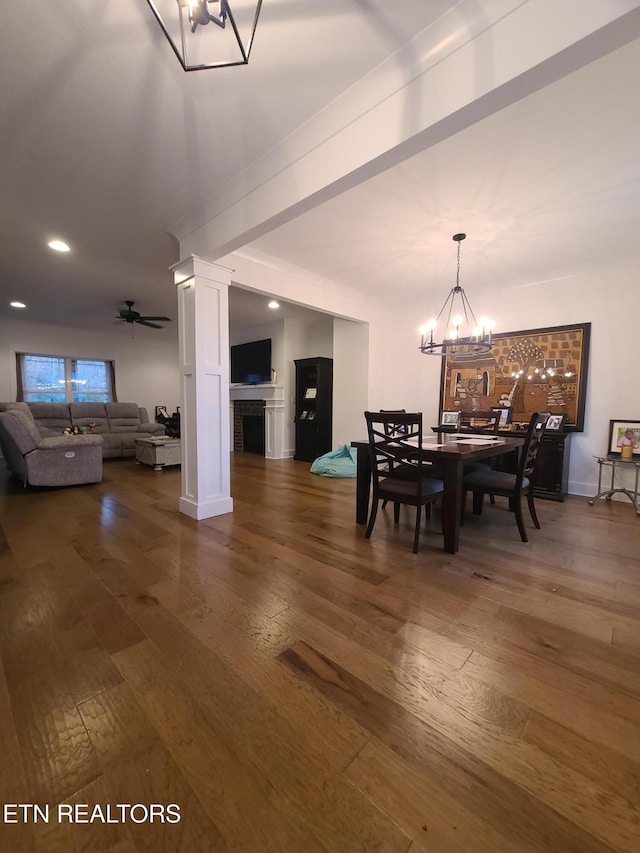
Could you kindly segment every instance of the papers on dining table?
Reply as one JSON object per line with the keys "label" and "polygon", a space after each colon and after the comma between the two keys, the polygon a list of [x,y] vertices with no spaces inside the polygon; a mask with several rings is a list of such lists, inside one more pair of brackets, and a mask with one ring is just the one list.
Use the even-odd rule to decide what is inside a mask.
{"label": "papers on dining table", "polygon": [[[422,436],[422,444],[423,448],[435,448],[447,446],[443,443],[436,443],[434,434],[426,434]],[[406,443],[411,444],[418,445],[418,441],[417,437],[415,438],[410,438],[406,440]]]}
{"label": "papers on dining table", "polygon": [[503,443],[499,439],[488,437],[483,438],[475,437],[461,436],[456,438],[455,443],[467,444],[476,445],[488,445],[499,443]]}
{"label": "papers on dining table", "polygon": [[[422,435],[422,445],[423,449],[428,449],[451,446],[451,444],[490,445],[505,443],[502,439],[491,436],[484,437],[474,436],[467,434],[450,434],[448,442],[444,443],[435,441],[435,436],[431,434]],[[418,438],[410,438],[405,440],[405,443],[418,445]]]}

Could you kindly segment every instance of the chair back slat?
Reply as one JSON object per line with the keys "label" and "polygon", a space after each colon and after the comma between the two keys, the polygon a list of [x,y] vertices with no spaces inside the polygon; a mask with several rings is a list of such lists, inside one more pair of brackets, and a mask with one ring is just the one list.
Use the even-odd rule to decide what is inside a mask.
{"label": "chair back slat", "polygon": [[420,452],[422,448],[422,413],[390,412],[365,412],[371,457],[374,491],[378,486],[381,478],[393,477],[395,467],[401,464],[404,468],[406,478],[407,467],[410,466],[415,469],[416,481],[420,481],[424,470],[430,465],[425,463]]}
{"label": "chair back slat", "polygon": [[549,413],[539,413],[535,412],[531,417],[524,446],[522,450],[521,455],[516,486],[517,488],[521,487],[524,478],[530,478],[534,471],[542,437],[544,436],[549,415]]}
{"label": "chair back slat", "polygon": [[[405,430],[405,425],[393,422],[385,425],[385,431],[387,435],[400,435],[404,434]],[[383,413],[391,413],[402,414],[406,413],[406,409],[395,409],[389,410],[381,409],[380,412]]]}

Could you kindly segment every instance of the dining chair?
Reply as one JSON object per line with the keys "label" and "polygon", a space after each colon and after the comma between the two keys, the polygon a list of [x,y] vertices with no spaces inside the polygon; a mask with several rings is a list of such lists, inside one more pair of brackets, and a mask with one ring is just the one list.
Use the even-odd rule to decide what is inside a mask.
{"label": "dining chair", "polygon": [[[385,434],[390,436],[398,433],[402,434],[404,428],[401,424],[399,427],[395,422],[391,422],[384,425]],[[406,409],[394,409],[390,410],[386,409],[380,409],[380,412],[387,413],[406,413]],[[382,506],[383,510],[387,506],[388,500],[384,499]],[[395,506],[395,515],[398,516],[399,506]],[[397,473],[401,473],[398,470]]]}
{"label": "dining chair", "polygon": [[545,433],[549,413],[534,413],[531,417],[524,445],[521,451],[517,474],[490,469],[474,471],[463,476],[462,512],[461,523],[463,523],[467,492],[472,491],[474,496],[473,509],[475,515],[481,515],[484,494],[508,497],[510,506],[514,511],[519,532],[523,543],[528,541],[523,515],[522,498],[526,497],[530,514],[536,528],[540,528],[534,502],[533,486],[531,479],[534,472],[541,440]]}
{"label": "dining chair", "polygon": [[[414,479],[417,474],[414,466],[405,466],[400,462],[394,466],[395,476],[406,479]],[[384,427],[386,435],[402,435],[406,430],[406,426],[392,421]],[[431,463],[425,463],[424,470],[424,476],[434,477],[438,479],[442,479],[443,473],[441,467],[436,466]],[[406,409],[380,409],[380,413],[396,413],[401,414],[406,413]],[[395,521],[398,522],[399,518],[399,504],[394,504]],[[425,509],[425,519],[429,521],[430,515],[430,507],[428,504]],[[388,499],[385,499],[382,504],[382,509],[385,509],[388,503]]]}
{"label": "dining chair", "polygon": [[[486,434],[498,435],[500,424],[499,418],[496,413],[491,411],[487,412],[461,412],[462,421],[470,431]],[[473,462],[464,464],[464,475],[478,472],[492,470],[492,464],[484,462]],[[482,419],[486,422],[484,426],[471,427],[470,422],[473,417]],[[495,494],[489,493],[490,504],[495,505]]]}
{"label": "dining chair", "polygon": [[[372,502],[365,537],[370,538],[376,520],[379,502],[387,500],[395,503],[394,523],[398,524],[400,503],[416,507],[416,519],[413,552],[417,554],[419,539],[422,506],[426,507],[439,498],[443,491],[443,481],[426,476],[432,466],[422,458],[422,413],[374,412],[365,413],[371,458],[372,478]],[[389,434],[390,424],[395,424],[394,434]]]}

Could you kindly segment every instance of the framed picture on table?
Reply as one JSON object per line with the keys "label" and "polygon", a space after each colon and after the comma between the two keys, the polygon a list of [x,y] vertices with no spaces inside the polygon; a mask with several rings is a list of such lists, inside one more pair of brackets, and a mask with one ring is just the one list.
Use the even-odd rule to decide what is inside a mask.
{"label": "framed picture on table", "polygon": [[442,411],[440,419],[440,426],[449,427],[459,428],[460,424],[461,414],[459,411]]}
{"label": "framed picture on table", "polygon": [[[608,453],[612,455],[620,456],[624,448],[631,448],[631,454],[632,458],[636,459],[640,457],[640,421],[636,420],[631,421],[615,420],[610,420]],[[629,450],[625,450],[625,457]]]}
{"label": "framed picture on table", "polygon": [[550,415],[547,421],[546,428],[547,431],[561,431],[563,427],[564,423],[566,419],[566,415],[561,414],[559,415]]}

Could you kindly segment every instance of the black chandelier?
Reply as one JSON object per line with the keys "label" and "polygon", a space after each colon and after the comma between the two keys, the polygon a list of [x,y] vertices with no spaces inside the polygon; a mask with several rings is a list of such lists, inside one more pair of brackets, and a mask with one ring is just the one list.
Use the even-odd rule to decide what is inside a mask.
{"label": "black chandelier", "polygon": [[[457,263],[456,284],[451,290],[437,317],[420,328],[421,339],[420,350],[423,354],[442,356],[455,355],[456,359],[473,358],[480,354],[491,350],[493,322],[483,315],[477,320],[464,291],[460,284],[460,242],[466,238],[466,234],[460,233],[453,236],[453,240],[457,242]],[[437,328],[440,318],[444,319],[442,336],[438,341]]]}
{"label": "black chandelier", "polygon": [[[247,64],[263,0],[147,0],[161,28],[185,71],[199,70]],[[203,28],[209,24],[215,24],[207,32]]]}

